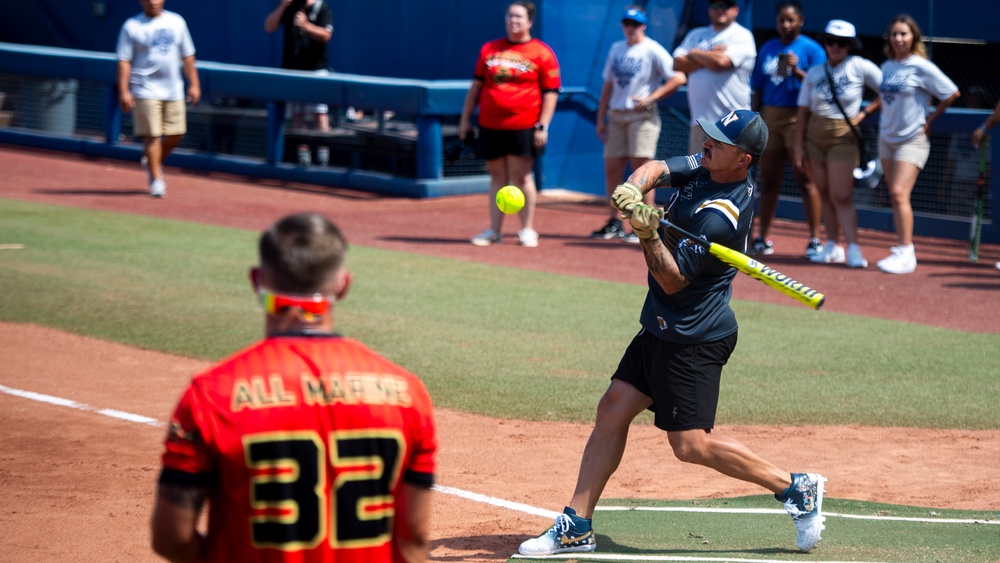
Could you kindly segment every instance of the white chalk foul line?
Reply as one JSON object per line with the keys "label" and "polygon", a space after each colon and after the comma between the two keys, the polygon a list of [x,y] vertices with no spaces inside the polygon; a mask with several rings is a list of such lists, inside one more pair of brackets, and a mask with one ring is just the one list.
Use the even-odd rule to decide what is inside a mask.
{"label": "white chalk foul line", "polygon": [[529,505],[508,501],[498,498],[471,492],[451,487],[438,485],[434,485],[433,490],[439,492],[456,496],[466,499],[495,506],[539,516],[555,519],[561,513],[540,508],[533,507]]}
{"label": "white chalk foul line", "polygon": [[[113,409],[101,408],[71,400],[39,393],[11,388],[0,384],[0,392],[19,397],[40,402],[98,414],[126,421],[158,427],[162,427],[165,423],[152,418]],[[529,514],[553,519],[557,517],[559,512],[548,510],[447,486],[435,485],[433,490],[469,500]],[[782,509],[671,507],[629,507],[597,506],[596,511],[651,511],[717,513],[767,514],[785,514]],[[886,516],[841,514],[826,512],[824,516],[868,520],[961,524],[1000,524],[1000,520],[894,517]],[[688,559],[650,559],[660,561],[684,561]],[[710,559],[691,559],[699,561],[714,561]],[[575,554],[576,557],[590,558],[580,554]],[[601,555],[608,561],[610,556]],[[724,561],[738,561],[730,558]]]}
{"label": "white chalk foul line", "polygon": [[[547,560],[562,559],[603,561],[651,561],[666,562],[733,563],[787,563],[791,560],[749,559],[727,557],[723,558],[715,557],[685,556],[654,555],[587,553],[567,553],[545,556],[526,556],[518,554],[513,555],[512,558],[529,560],[536,559],[543,559]],[[794,559],[795,563],[866,563],[858,561],[849,562],[825,560],[821,561]]]}
{"label": "white chalk foul line", "polygon": [[[677,507],[643,507],[597,506],[595,511],[641,511],[674,512],[719,513],[742,514],[774,514],[783,515],[787,513],[782,509],[746,508]],[[929,523],[967,524],[987,524],[1000,525],[1000,519],[960,519],[929,517],[925,518],[846,514],[823,511],[823,515],[827,517],[851,519],[887,521],[899,521]]]}
{"label": "white chalk foul line", "polygon": [[95,413],[110,417],[137,423],[155,426],[164,426],[161,422],[151,418],[113,409],[105,409],[81,403],[71,400],[44,394],[34,392],[15,389],[0,385],[0,392],[15,396],[49,404],[71,408],[78,410]]}

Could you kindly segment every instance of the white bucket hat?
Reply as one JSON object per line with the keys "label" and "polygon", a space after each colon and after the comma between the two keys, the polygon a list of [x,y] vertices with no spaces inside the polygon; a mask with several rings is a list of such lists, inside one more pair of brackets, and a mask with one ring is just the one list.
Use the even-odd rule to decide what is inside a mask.
{"label": "white bucket hat", "polygon": [[853,47],[859,50],[862,45],[856,34],[856,29],[854,25],[844,20],[836,19],[829,21],[823,33],[827,36],[851,40]]}

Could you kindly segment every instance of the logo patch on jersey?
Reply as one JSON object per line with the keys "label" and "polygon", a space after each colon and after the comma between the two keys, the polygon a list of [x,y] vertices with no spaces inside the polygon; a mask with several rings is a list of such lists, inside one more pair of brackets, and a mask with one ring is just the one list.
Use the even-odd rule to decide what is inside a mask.
{"label": "logo patch on jersey", "polygon": [[[678,244],[678,248],[690,248],[692,252],[697,254],[704,255],[706,251],[705,247],[699,244],[694,243],[691,239],[687,238],[683,238]],[[708,240],[702,233],[701,238],[707,241]]]}
{"label": "logo patch on jersey", "polygon": [[732,201],[724,199],[715,199],[713,200],[707,200],[701,203],[695,212],[696,214],[706,210],[717,213],[728,221],[732,227],[734,231],[738,228],[739,216],[739,208]]}
{"label": "logo patch on jersey", "polygon": [[662,317],[658,316],[657,315],[657,320],[660,330],[667,330],[669,327],[668,323]]}

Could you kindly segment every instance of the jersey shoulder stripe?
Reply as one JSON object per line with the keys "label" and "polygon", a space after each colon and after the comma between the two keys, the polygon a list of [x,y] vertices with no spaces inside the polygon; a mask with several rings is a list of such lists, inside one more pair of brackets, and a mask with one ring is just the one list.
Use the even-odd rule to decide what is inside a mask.
{"label": "jersey shoulder stripe", "polygon": [[716,213],[723,217],[731,226],[735,232],[738,228],[740,211],[738,206],[728,199],[714,199],[701,202],[694,214],[704,211],[708,211]]}

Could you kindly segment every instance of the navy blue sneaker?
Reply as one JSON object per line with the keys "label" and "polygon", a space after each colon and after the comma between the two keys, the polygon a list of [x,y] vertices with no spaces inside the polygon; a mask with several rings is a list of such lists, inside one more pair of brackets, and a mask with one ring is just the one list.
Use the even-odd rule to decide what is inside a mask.
{"label": "navy blue sneaker", "polygon": [[564,513],[557,517],[553,526],[540,536],[528,540],[522,543],[519,548],[519,554],[535,556],[574,552],[592,552],[596,550],[596,541],[592,526],[592,520],[577,516],[574,509],[565,506]]}
{"label": "navy blue sneaker", "polygon": [[815,548],[821,539],[821,533],[825,528],[821,510],[824,491],[824,483],[828,480],[818,474],[792,473],[792,485],[781,493],[774,495],[776,499],[783,502],[785,510],[791,517],[797,528],[797,546],[800,551],[807,552]]}

